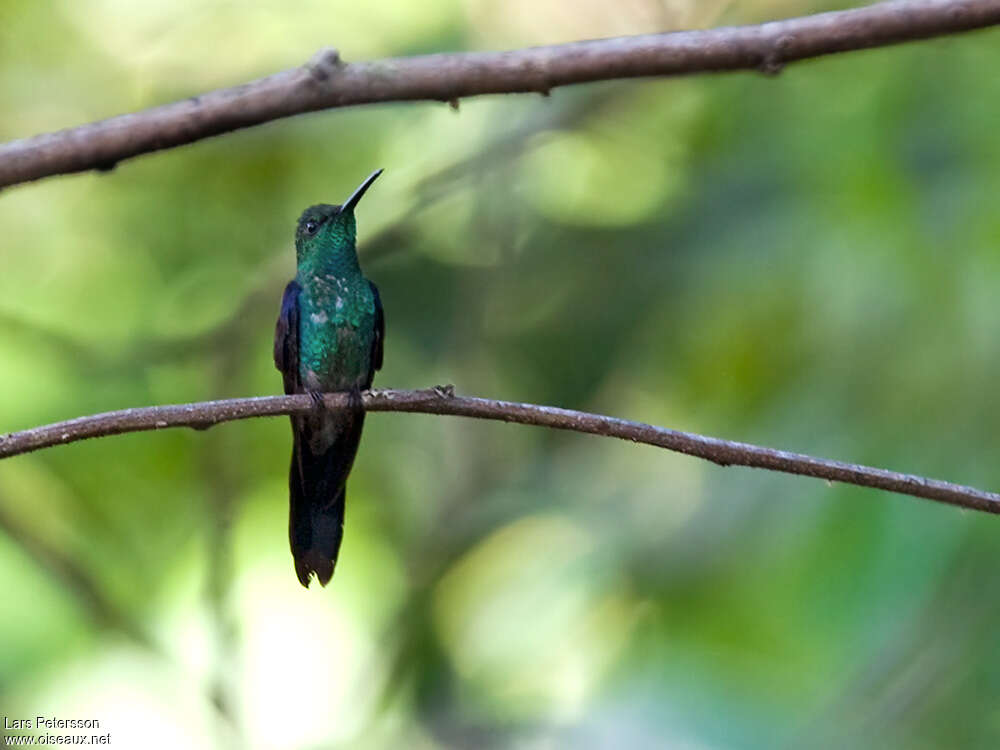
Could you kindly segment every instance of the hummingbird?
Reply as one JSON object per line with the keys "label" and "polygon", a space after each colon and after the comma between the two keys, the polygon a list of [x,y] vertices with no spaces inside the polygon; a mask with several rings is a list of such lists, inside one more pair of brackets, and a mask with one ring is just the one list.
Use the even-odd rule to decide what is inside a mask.
{"label": "hummingbird", "polygon": [[[274,338],[274,362],[282,374],[285,394],[309,393],[316,407],[306,414],[291,416],[293,445],[289,475],[289,538],[296,574],[302,585],[308,589],[313,573],[324,587],[332,577],[342,539],[345,508],[345,487],[359,444],[365,415],[360,393],[371,386],[375,372],[383,363],[384,317],[378,288],[362,274],[357,253],[354,208],[383,170],[372,173],[342,205],[318,204],[305,209],[298,221],[295,236],[297,273],[285,288]],[[350,395],[347,409],[328,410],[323,406],[322,392],[347,391]]]}

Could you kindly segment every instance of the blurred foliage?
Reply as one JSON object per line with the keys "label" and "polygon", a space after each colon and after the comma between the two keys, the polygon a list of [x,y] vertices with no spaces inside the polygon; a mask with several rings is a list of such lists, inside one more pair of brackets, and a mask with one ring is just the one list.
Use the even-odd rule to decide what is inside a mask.
{"label": "blurred foliage", "polygon": [[[278,392],[269,349],[282,284],[293,273],[292,226],[303,206],[341,199],[375,166],[388,170],[359,208],[363,265],[382,290],[389,332],[381,386],[421,387],[450,381],[462,392],[574,407],[994,488],[1000,483],[992,436],[999,422],[1000,323],[994,296],[1000,285],[1000,45],[995,31],[796,64],[773,80],[750,73],[557,89],[551,97],[490,97],[446,105],[404,104],[312,114],[126,162],[112,173],[51,179],[0,194],[0,430],[120,407]],[[296,748],[337,747],[996,747],[1000,661],[991,630],[1000,610],[992,585],[995,520],[909,499],[764,472],[722,468],[645,447],[571,434],[417,415],[373,415],[350,486],[345,544],[332,586],[304,592],[294,578],[286,538],[287,421],[254,419],[209,430],[130,435],[76,444],[6,461],[0,467],[0,714],[98,718],[120,746]],[[253,3],[4,0],[0,15],[0,138],[17,138],[168,101],[298,64],[330,43],[348,60],[447,49],[481,49],[768,18],[836,7],[814,2],[501,2],[497,0]]]}

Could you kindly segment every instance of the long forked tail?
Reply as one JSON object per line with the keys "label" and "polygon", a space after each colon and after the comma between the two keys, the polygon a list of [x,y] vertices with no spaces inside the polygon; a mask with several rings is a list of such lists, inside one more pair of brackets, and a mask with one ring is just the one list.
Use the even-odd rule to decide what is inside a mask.
{"label": "long forked tail", "polygon": [[289,538],[297,576],[302,585],[308,588],[313,573],[324,587],[333,575],[342,539],[345,508],[345,475],[338,477],[336,456],[330,455],[336,446],[318,455],[313,454],[307,446],[302,446],[297,439],[293,451],[289,478],[290,500]]}

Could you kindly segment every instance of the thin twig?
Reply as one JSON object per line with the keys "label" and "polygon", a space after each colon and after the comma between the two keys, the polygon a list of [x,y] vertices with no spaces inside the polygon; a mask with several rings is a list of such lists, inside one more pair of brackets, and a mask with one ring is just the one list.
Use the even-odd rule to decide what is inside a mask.
{"label": "thin twig", "polygon": [[503,93],[547,93],[555,87],[602,80],[742,70],[776,74],[788,63],[830,54],[923,39],[1000,24],[1000,0],[892,0],[865,7],[749,26],[632,36],[506,51],[437,54],[354,63],[343,63],[335,49],[322,49],[306,65],[228,89],[222,89],[144,111],[0,145],[0,188],[57,174],[112,169],[118,162],[141,154],[191,143],[211,136],[310,111],[390,101],[428,100],[455,103],[462,97]]}
{"label": "thin twig", "polygon": [[[365,410],[407,412],[471,417],[547,427],[630,440],[706,459],[718,464],[754,467],[880,489],[990,513],[1000,513],[1000,494],[933,479],[694,434],[606,416],[554,407],[455,395],[450,385],[423,390],[378,389],[363,393]],[[308,394],[285,396],[269,396],[129,409],[84,417],[0,436],[0,459],[81,440],[124,433],[185,426],[203,430],[218,423],[255,417],[301,414],[315,408]],[[325,405],[332,410],[348,406],[347,394],[334,393],[324,395]]]}

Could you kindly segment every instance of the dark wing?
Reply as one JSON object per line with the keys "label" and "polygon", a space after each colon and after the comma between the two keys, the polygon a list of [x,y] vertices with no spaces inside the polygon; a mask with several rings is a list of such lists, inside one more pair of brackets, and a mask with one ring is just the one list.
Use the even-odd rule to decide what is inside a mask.
{"label": "dark wing", "polygon": [[385,333],[385,328],[384,313],[379,292],[375,284],[369,281],[369,284],[373,293],[375,308],[375,337],[373,342],[371,359],[373,372],[381,369],[383,364],[383,353]]}
{"label": "dark wing", "polygon": [[282,301],[280,314],[276,326],[274,344],[274,360],[276,368],[283,374],[285,394],[302,393],[299,371],[299,295],[302,287],[293,279],[286,285]]}

